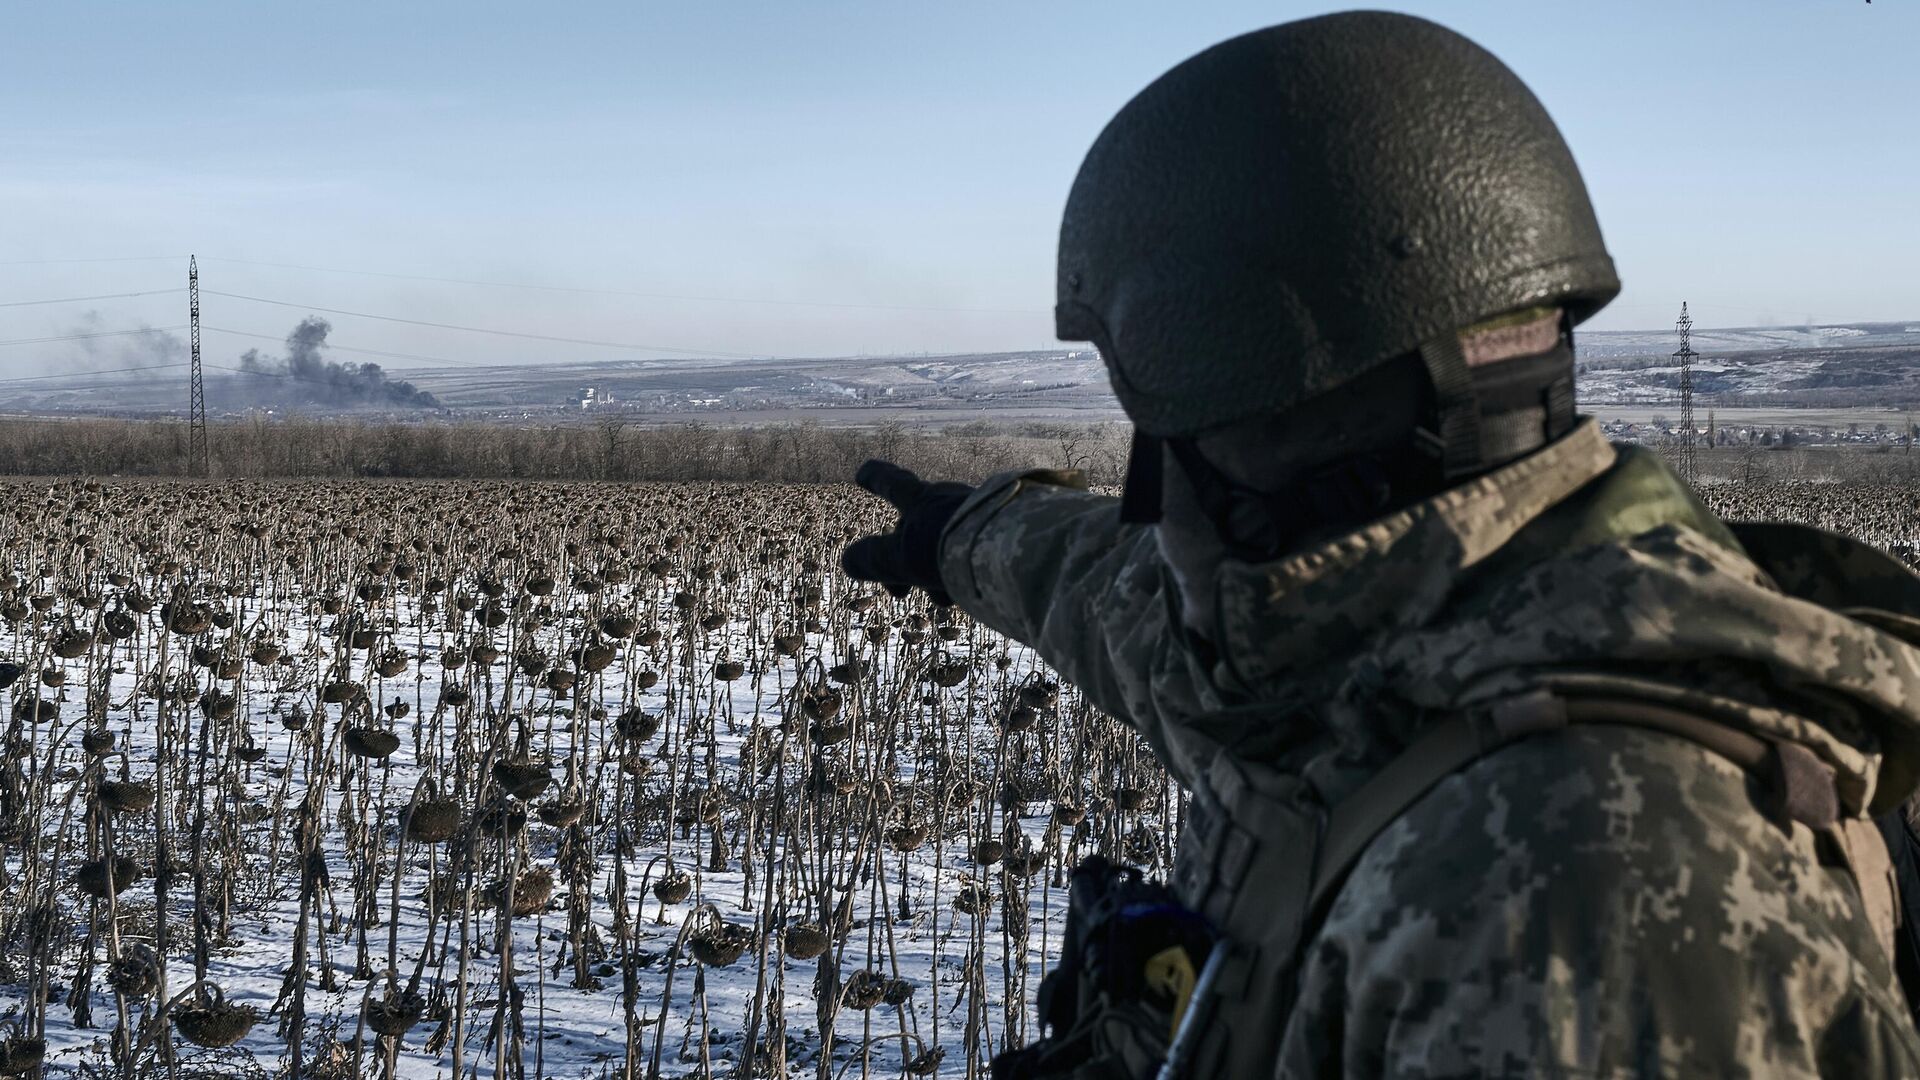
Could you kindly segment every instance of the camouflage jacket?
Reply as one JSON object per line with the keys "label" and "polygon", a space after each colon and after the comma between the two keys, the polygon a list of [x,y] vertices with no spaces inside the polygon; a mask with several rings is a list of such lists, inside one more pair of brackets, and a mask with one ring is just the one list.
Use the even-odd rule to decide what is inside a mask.
{"label": "camouflage jacket", "polygon": [[[1802,744],[1833,769],[1845,813],[1897,806],[1920,772],[1920,578],[1852,541],[1790,526],[1735,530],[1716,520],[1650,452],[1610,445],[1590,420],[1539,453],[1339,538],[1266,564],[1223,563],[1216,577],[1218,625],[1203,637],[1185,631],[1151,527],[1120,524],[1114,499],[1078,490],[1059,473],[1002,474],[980,487],[942,536],[942,574],[957,603],[980,621],[1032,646],[1095,703],[1142,732],[1183,785],[1203,783],[1216,759],[1258,764],[1332,805],[1378,771],[1439,715],[1539,687],[1666,703],[1763,737]],[[1300,952],[1275,1050],[1281,1076],[1920,1076],[1920,1046],[1855,881],[1803,824],[1776,825],[1756,810],[1755,778],[1695,742],[1643,730],[1579,727],[1497,751],[1442,781],[1371,842]]]}

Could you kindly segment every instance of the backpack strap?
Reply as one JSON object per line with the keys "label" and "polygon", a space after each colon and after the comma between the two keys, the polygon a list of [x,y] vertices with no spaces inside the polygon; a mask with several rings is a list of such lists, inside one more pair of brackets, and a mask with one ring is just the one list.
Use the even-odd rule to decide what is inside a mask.
{"label": "backpack strap", "polygon": [[1895,892],[1898,899],[1895,968],[1909,1011],[1916,1023],[1920,1026],[1920,916],[1920,859],[1916,859],[1916,850],[1920,843],[1903,808],[1879,815],[1876,821],[1890,854],[1895,880]]}
{"label": "backpack strap", "polygon": [[[1316,863],[1308,907],[1309,926],[1320,921],[1354,865],[1376,836],[1444,778],[1523,738],[1580,724],[1629,726],[1676,735],[1699,744],[1762,778],[1772,803],[1763,809],[1783,827],[1796,820],[1817,831],[1834,830],[1843,823],[1832,769],[1798,743],[1763,739],[1725,724],[1654,703],[1630,699],[1567,697],[1540,690],[1495,702],[1489,707],[1453,715],[1436,724],[1345,800],[1331,807]],[[1856,859],[1844,831],[1839,838],[1861,884],[1869,916],[1879,930],[1879,910],[1891,907],[1874,882],[1888,877],[1866,852]]]}

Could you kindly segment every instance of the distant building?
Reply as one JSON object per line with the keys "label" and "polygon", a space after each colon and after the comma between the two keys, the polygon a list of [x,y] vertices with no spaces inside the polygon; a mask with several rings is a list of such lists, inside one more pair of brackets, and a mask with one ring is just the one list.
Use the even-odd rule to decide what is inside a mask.
{"label": "distant building", "polygon": [[614,397],[611,391],[603,391],[594,386],[581,386],[577,393],[578,405],[584,412],[597,408],[611,407],[614,403]]}

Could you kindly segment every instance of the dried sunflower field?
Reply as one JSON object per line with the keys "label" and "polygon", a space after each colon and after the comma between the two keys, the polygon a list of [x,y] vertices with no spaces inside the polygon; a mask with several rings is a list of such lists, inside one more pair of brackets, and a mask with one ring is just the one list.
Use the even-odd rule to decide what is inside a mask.
{"label": "dried sunflower field", "polygon": [[919,597],[897,601],[838,574],[843,541],[891,520],[884,505],[850,487],[489,483],[16,481],[0,482],[0,701],[0,1075],[107,1077],[529,1077],[981,1075],[995,1050],[1036,1037],[1031,995],[1058,952],[1066,869],[1089,852],[1164,867],[1180,822],[1180,799],[1141,743],[1006,640]]}
{"label": "dried sunflower field", "polygon": [[[1060,946],[1066,868],[1093,851],[1153,869],[1165,867],[1184,807],[1139,740],[1063,686],[1023,648],[919,597],[896,601],[837,573],[841,544],[889,522],[890,510],[852,487],[695,484],[20,481],[0,482],[0,701],[0,1077],[537,1077],[982,1075],[993,1052],[1037,1036],[1030,1000]],[[1910,554],[1920,503],[1910,487],[1802,484],[1704,487],[1703,498],[1727,517],[1807,521]]]}

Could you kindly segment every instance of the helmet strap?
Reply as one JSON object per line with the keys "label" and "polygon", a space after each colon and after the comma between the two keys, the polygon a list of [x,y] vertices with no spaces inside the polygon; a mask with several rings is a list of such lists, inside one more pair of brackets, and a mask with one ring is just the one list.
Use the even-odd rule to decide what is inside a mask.
{"label": "helmet strap", "polygon": [[1479,404],[1475,396],[1472,372],[1467,363],[1459,333],[1450,331],[1421,344],[1419,355],[1434,391],[1433,425],[1415,429],[1415,440],[1429,455],[1439,460],[1442,481],[1447,483],[1481,470],[1481,441]]}
{"label": "helmet strap", "polygon": [[1543,395],[1543,402],[1546,412],[1545,436],[1548,442],[1555,441],[1572,429],[1576,422],[1573,377],[1574,359],[1577,355],[1574,343],[1574,321],[1571,313],[1563,308],[1560,319],[1561,348],[1565,350],[1567,360],[1566,368],[1561,377],[1550,383]]}
{"label": "helmet strap", "polygon": [[1136,429],[1133,434],[1121,499],[1120,520],[1128,524],[1152,524],[1162,519],[1163,466],[1162,440]]}
{"label": "helmet strap", "polygon": [[1560,340],[1546,352],[1469,367],[1458,334],[1441,335],[1420,348],[1419,355],[1433,386],[1432,421],[1414,431],[1414,445],[1437,463],[1442,487],[1506,463],[1566,434],[1575,424],[1572,317],[1563,311],[1560,318]]}

